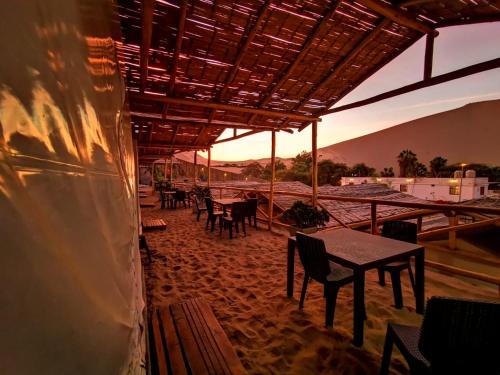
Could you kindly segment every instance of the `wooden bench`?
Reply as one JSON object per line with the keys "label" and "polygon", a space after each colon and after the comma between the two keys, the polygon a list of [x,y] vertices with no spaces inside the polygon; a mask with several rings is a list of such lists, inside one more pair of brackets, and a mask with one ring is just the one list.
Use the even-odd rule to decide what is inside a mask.
{"label": "wooden bench", "polygon": [[144,231],[153,230],[165,230],[166,228],[166,224],[163,219],[145,219],[142,224],[142,228]]}
{"label": "wooden bench", "polygon": [[154,340],[152,362],[157,365],[153,372],[161,375],[206,374],[214,375],[231,374],[242,374],[246,373],[229,340],[206,301],[197,298],[153,310],[152,327]]}

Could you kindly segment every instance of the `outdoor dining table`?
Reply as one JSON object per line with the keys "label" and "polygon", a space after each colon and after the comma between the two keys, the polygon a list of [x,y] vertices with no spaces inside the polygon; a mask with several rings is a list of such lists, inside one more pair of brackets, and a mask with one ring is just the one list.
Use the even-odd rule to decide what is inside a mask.
{"label": "outdoor dining table", "polygon": [[[415,256],[415,296],[417,313],[423,314],[424,308],[424,247],[420,245],[409,243],[345,228],[326,231],[322,231],[309,235],[324,241],[328,258],[332,261],[353,270],[354,276],[354,296],[353,343],[357,346],[363,346],[364,314],[364,305],[365,273],[368,269],[373,269],[392,262],[407,259],[411,256]],[[294,236],[288,238],[287,285],[287,297],[293,297],[293,287],[296,240]]]}
{"label": "outdoor dining table", "polygon": [[218,199],[214,199],[212,200],[214,204],[216,204],[222,206],[224,214],[225,212],[226,214],[227,207],[233,206],[232,205],[233,203],[238,202],[243,202],[247,201],[245,199],[237,198],[222,198]]}

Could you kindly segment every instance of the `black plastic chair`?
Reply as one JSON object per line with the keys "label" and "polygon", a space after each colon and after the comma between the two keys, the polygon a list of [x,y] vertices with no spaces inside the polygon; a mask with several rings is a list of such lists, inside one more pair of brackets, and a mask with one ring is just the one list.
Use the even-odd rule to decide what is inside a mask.
{"label": "black plastic chair", "polygon": [[[395,307],[400,310],[403,306],[403,302],[401,284],[401,271],[408,270],[410,281],[415,294],[415,282],[409,258],[407,260],[390,263],[378,268],[379,281],[380,285],[385,286],[385,271],[390,273],[393,291]],[[382,236],[389,238],[412,243],[417,243],[417,225],[411,222],[399,221],[387,221],[383,223]]]}
{"label": "black plastic chair", "polygon": [[[199,221],[201,213],[207,211],[207,208],[205,204],[204,206],[204,202],[200,201],[198,197],[195,195],[193,195],[193,197],[196,209],[197,215],[197,221]],[[203,203],[203,207],[202,205]]]}
{"label": "black plastic chair", "polygon": [[337,295],[340,288],[345,285],[351,283],[354,279],[352,270],[343,267],[328,260],[324,243],[322,240],[297,232],[296,237],[300,259],[304,269],[304,278],[299,305],[300,310],[303,308],[304,301],[309,280],[312,279],[324,284],[324,295],[326,301],[325,326],[329,327],[333,326]]}
{"label": "black plastic chair", "polygon": [[171,196],[171,195],[165,193],[165,191],[162,187],[159,191],[160,192],[161,208],[162,209],[164,209],[166,207],[173,207],[173,200]]}
{"label": "black plastic chair", "polygon": [[211,230],[213,233],[215,225],[215,221],[219,218],[219,224],[221,227],[222,223],[222,218],[224,214],[224,212],[222,211],[214,210],[212,199],[208,197],[205,198],[205,203],[207,210],[207,218],[205,230],[206,229],[207,231],[208,227],[210,221],[211,223]]}
{"label": "black plastic chair", "polygon": [[187,198],[187,196],[185,191],[181,190],[177,190],[174,194],[173,199],[173,207],[176,208],[177,208],[177,203],[183,203],[185,209],[186,207],[187,209],[187,202],[186,204]]}
{"label": "black plastic chair", "polygon": [[245,220],[247,212],[247,202],[244,201],[240,202],[236,202],[232,204],[230,215],[226,216],[222,216],[222,225],[220,229],[221,234],[223,229],[229,228],[229,238],[232,239],[232,235],[233,233],[232,229],[234,223],[236,233],[239,233],[239,223],[241,223],[243,232],[246,236]]}
{"label": "black plastic chair", "polygon": [[247,215],[249,225],[252,226],[252,217],[253,219],[253,225],[256,229],[257,227],[257,210],[258,202],[257,198],[248,198],[246,204],[247,202],[246,210],[247,208],[246,217]]}
{"label": "black plastic chair", "polygon": [[423,374],[446,374],[461,375],[469,374],[496,375],[500,374],[500,303],[496,302],[474,301],[441,297],[433,297],[428,302],[423,322],[421,328],[389,323],[385,340],[384,351],[380,371],[381,375],[388,374],[394,342],[407,361],[412,375]]}

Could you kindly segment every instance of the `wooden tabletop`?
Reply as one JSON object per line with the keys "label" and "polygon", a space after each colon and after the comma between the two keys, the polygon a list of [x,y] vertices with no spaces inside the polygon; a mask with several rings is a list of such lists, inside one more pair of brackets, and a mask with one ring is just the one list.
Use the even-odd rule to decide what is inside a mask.
{"label": "wooden tabletop", "polygon": [[338,230],[324,231],[311,234],[310,236],[323,240],[329,256],[343,265],[350,268],[362,268],[367,269],[371,268],[382,260],[386,262],[392,258],[399,259],[405,255],[411,256],[424,248],[420,245],[396,240],[380,236],[373,235],[366,233],[350,229],[343,228]]}
{"label": "wooden tabletop", "polygon": [[220,205],[225,206],[231,205],[236,202],[242,202],[246,201],[246,200],[239,198],[222,198],[220,199],[213,199],[213,202]]}

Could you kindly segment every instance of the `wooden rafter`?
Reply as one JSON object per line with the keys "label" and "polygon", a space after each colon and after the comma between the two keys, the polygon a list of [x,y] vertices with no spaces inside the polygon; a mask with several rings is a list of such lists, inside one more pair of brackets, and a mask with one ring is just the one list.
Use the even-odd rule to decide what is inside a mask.
{"label": "wooden rafter", "polygon": [[[228,74],[223,87],[216,96],[216,101],[223,99],[229,87],[233,81],[237,73],[245,55],[253,40],[265,17],[264,17],[270,4],[271,4],[271,0],[267,0],[261,7],[255,23],[248,33],[244,40],[243,44],[239,47],[239,51],[234,63],[229,73]],[[209,118],[209,122],[212,122],[216,112],[214,108],[210,113]]]}
{"label": "wooden rafter", "polygon": [[176,39],[176,43],[173,57],[173,61],[170,72],[170,77],[168,89],[168,94],[172,96],[174,89],[175,85],[175,81],[177,74],[177,72],[179,57],[182,46],[182,40],[184,33],[185,23],[187,11],[187,0],[182,0],[181,3],[178,28]]}
{"label": "wooden rafter", "polygon": [[142,4],[141,25],[142,23],[141,33],[140,62],[140,89],[142,93],[145,90],[148,73],[148,58],[151,41],[152,34],[153,20],[154,0],[143,0]]}
{"label": "wooden rafter", "polygon": [[229,138],[225,138],[220,140],[215,141],[213,144],[217,144],[235,140],[238,139],[255,134],[262,132],[262,130],[252,130]]}
{"label": "wooden rafter", "polygon": [[[246,123],[223,121],[215,120],[209,123],[207,119],[203,118],[196,118],[180,116],[168,116],[168,119],[164,118],[160,115],[136,112],[131,112],[131,116],[134,118],[142,118],[147,119],[154,122],[159,122],[165,124],[172,122],[181,122],[193,124],[199,123],[203,124],[207,126],[218,127],[223,127],[237,129],[260,129],[265,130],[274,129],[275,127],[268,125],[250,125]],[[287,128],[293,129],[297,129],[301,126],[296,125],[292,125]],[[287,129],[279,129],[285,131],[289,129]]]}
{"label": "wooden rafter", "polygon": [[217,109],[227,111],[232,111],[246,113],[256,114],[270,117],[287,118],[300,121],[322,121],[318,117],[302,115],[302,114],[255,108],[244,107],[235,105],[217,103],[206,101],[199,101],[191,99],[186,99],[160,96],[152,94],[143,94],[135,92],[129,92],[129,98],[132,100],[140,100],[153,101],[178,105]]}
{"label": "wooden rafter", "polygon": [[179,130],[181,126],[182,125],[178,124],[177,123],[176,128],[174,132],[174,136],[173,134],[171,145],[172,143],[174,146],[176,138],[178,134]]}
{"label": "wooden rafter", "polygon": [[[301,50],[291,65],[289,65],[287,69],[278,81],[266,95],[263,100],[259,103],[259,107],[262,107],[266,105],[272,100],[273,96],[288,80],[310,50],[316,40],[321,34],[336,11],[341,1],[335,0],[329,7],[323,16],[321,21],[317,22],[311,33],[307,38],[304,43]],[[248,123],[252,123],[257,115],[255,113],[249,118]]]}
{"label": "wooden rafter", "polygon": [[500,68],[500,58],[495,59],[480,63],[437,76],[402,87],[359,101],[335,108],[325,111],[324,114],[330,114],[374,103],[386,99],[413,91],[461,78],[481,72],[493,69]]}
{"label": "wooden rafter", "polygon": [[[330,82],[330,80],[350,64],[360,52],[386,28],[392,21],[388,19],[385,19],[377,25],[370,33],[359,42],[340,60],[333,65],[329,71],[325,74],[317,85],[312,87],[301,101],[295,105],[293,110],[297,110],[310,100],[317,92]],[[309,124],[305,124],[301,127],[301,131],[307,125]]]}
{"label": "wooden rafter", "polygon": [[418,20],[410,15],[399,8],[390,5],[381,1],[377,0],[356,0],[361,4],[381,15],[399,24],[420,32],[426,34],[434,32],[434,29],[425,23]]}
{"label": "wooden rafter", "polygon": [[207,128],[202,126],[200,129],[200,130],[195,140],[194,139],[193,145],[196,145],[199,141]]}
{"label": "wooden rafter", "polygon": [[433,60],[434,42],[434,35],[433,33],[429,33],[426,37],[426,43],[424,61],[424,73],[423,78],[424,80],[429,79],[432,77]]}
{"label": "wooden rafter", "polygon": [[223,87],[220,91],[217,96],[217,100],[223,99],[229,87],[233,81],[237,73],[245,55],[254,39],[262,23],[265,18],[265,15],[271,3],[271,0],[266,0],[264,4],[260,8],[256,21],[249,31],[241,46],[239,47],[239,51],[237,56],[229,73],[228,74]]}
{"label": "wooden rafter", "polygon": [[206,149],[211,146],[202,145],[204,146],[184,145],[174,145],[167,143],[156,143],[154,144],[150,144],[146,145],[144,144],[140,144],[139,143],[138,148],[143,149],[176,149],[195,150],[202,150]]}

